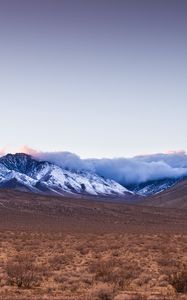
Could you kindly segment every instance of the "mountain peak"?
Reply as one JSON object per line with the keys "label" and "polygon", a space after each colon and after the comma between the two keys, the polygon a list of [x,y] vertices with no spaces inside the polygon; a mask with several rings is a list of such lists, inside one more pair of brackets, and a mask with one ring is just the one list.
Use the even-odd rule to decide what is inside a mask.
{"label": "mountain peak", "polygon": [[21,159],[19,160],[29,159],[33,159],[31,155],[24,153],[19,153],[11,154],[13,153],[9,153],[5,155],[0,158],[0,160],[15,160],[13,161],[17,160]]}
{"label": "mountain peak", "polygon": [[154,180],[139,184],[135,184],[126,186],[122,185],[115,181],[101,176],[91,171],[85,171],[65,169],[48,161],[40,161],[28,154],[20,153],[12,154],[10,153],[0,158],[0,187],[22,187],[25,185],[27,190],[37,192],[54,193],[64,195],[65,193],[78,194],[105,195],[122,196],[126,194],[135,194],[141,196],[147,196],[159,193],[170,188],[178,182],[184,178],[177,178],[175,179],[167,178],[160,180]]}
{"label": "mountain peak", "polygon": [[46,161],[39,161],[30,155],[23,153],[18,153],[14,154],[8,154],[0,158],[0,187],[9,187],[18,189],[24,186],[26,190],[42,193],[44,192],[49,194],[54,193],[59,195],[63,195],[68,193],[75,194],[106,195],[123,196],[126,194],[132,195],[132,193],[116,182],[112,180],[104,178],[91,172],[82,172],[66,170],[56,165]]}
{"label": "mountain peak", "polygon": [[30,155],[24,153],[20,153],[12,154],[10,153],[0,158],[0,163],[2,164],[10,170],[14,170],[14,171],[26,174],[27,172],[39,163]]}

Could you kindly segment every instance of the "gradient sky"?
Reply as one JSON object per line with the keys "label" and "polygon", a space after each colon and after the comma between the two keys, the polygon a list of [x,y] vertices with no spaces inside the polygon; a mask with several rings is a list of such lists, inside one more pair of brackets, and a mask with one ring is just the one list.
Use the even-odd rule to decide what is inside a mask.
{"label": "gradient sky", "polygon": [[13,151],[23,145],[28,145],[33,148],[52,151],[66,150],[77,153],[83,157],[105,157],[132,156],[137,154],[161,152],[169,150],[187,149],[186,127],[187,123],[187,0],[177,0],[33,0],[0,0],[0,129],[0,148],[5,146]]}

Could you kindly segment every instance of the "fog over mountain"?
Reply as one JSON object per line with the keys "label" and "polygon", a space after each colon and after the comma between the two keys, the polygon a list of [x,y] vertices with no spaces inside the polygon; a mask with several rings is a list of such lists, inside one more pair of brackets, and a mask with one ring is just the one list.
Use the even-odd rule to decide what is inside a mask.
{"label": "fog over mountain", "polygon": [[137,184],[145,182],[150,180],[158,180],[166,178],[179,178],[187,175],[187,154],[183,151],[176,152],[172,152],[167,154],[160,153],[156,154],[148,155],[137,156],[132,158],[127,158],[121,157],[121,158],[83,159],[77,155],[73,153],[69,152],[44,152],[36,151],[32,149],[25,147],[24,152],[30,154],[37,159],[51,162],[63,168],[71,170],[82,170],[91,171],[97,174],[106,178],[112,179],[123,185]]}

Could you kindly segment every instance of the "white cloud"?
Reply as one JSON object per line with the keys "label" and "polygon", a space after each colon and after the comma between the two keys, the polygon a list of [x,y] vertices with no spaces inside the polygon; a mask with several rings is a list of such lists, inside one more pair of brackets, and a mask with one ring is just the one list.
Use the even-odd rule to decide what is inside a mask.
{"label": "white cloud", "polygon": [[68,152],[38,152],[31,149],[28,149],[27,153],[31,153],[34,157],[40,160],[46,160],[56,164],[63,168],[68,168],[68,169],[81,171],[82,170],[88,170],[96,173],[107,178],[113,179],[118,182],[125,185],[139,183],[144,182],[150,180],[155,180],[167,178],[177,178],[183,176],[187,176],[187,155],[184,151],[178,152],[174,152],[167,154],[155,154],[151,155],[139,156],[132,158],[119,158],[109,159],[105,158],[101,159],[81,159],[78,155]]}
{"label": "white cloud", "polygon": [[[37,151],[26,146],[25,146],[20,149],[20,151],[29,154],[39,160],[49,161],[50,162],[60,166],[60,167],[78,171],[85,170],[91,171],[96,173],[100,175],[114,180],[124,185],[135,184],[148,181],[149,180],[155,180],[167,178],[178,178],[182,176],[187,176],[187,154],[183,151],[175,152],[171,151],[165,154],[161,153],[150,155],[146,155],[138,156],[131,158],[116,158],[110,159],[106,158],[100,159],[82,159],[77,155],[73,153],[69,152],[45,152]],[[4,155],[4,149],[0,150],[0,154]]]}

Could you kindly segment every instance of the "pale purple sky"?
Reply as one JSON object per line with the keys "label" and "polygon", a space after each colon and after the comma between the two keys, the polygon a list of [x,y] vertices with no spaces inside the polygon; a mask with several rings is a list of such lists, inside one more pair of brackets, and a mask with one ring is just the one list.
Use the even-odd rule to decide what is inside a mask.
{"label": "pale purple sky", "polygon": [[53,151],[66,150],[77,153],[83,157],[104,157],[131,156],[143,153],[151,153],[182,149],[187,150],[186,128],[187,120],[187,1],[183,0],[36,0],[29,1],[20,0],[0,0],[0,127],[0,148],[6,147],[12,151],[25,144],[37,149]]}

